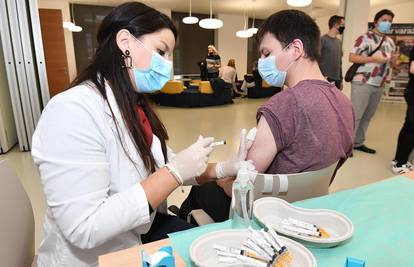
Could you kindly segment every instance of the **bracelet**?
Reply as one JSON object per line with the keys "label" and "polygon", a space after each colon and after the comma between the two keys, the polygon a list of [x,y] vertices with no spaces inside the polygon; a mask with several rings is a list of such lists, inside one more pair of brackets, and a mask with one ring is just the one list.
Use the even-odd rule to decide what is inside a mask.
{"label": "bracelet", "polygon": [[168,170],[171,175],[172,175],[179,185],[181,185],[181,189],[182,193],[184,193],[183,184],[183,180],[179,173],[176,170],[173,166],[169,164],[165,164],[165,166]]}

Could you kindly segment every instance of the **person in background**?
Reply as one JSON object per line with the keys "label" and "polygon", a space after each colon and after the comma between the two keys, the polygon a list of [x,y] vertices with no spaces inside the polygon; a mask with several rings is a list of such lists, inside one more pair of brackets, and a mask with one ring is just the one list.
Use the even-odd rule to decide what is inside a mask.
{"label": "person in background", "polygon": [[406,88],[404,96],[407,103],[407,108],[405,121],[401,130],[399,134],[396,153],[394,160],[392,162],[392,170],[394,174],[402,174],[414,170],[413,166],[408,160],[409,156],[414,148],[414,46],[412,46],[410,53],[408,69],[409,73],[409,81]]}
{"label": "person in background", "polygon": [[[394,13],[386,8],[376,13],[374,20],[374,28],[360,36],[356,40],[352,51],[349,55],[349,62],[354,63],[362,64],[358,69],[351,83],[351,99],[355,113],[355,130],[354,149],[367,153],[375,154],[376,150],[370,148],[365,145],[365,136],[371,119],[374,115],[376,111],[384,90],[384,85],[390,71],[390,67],[396,65],[395,46],[394,41],[385,35],[390,29],[394,17]],[[371,56],[367,56],[373,51],[381,44],[380,48]]]}
{"label": "person in background", "polygon": [[197,63],[197,64],[200,69],[200,79],[203,81],[207,81],[208,79],[208,77],[207,64],[205,59],[202,60]]}
{"label": "person in background", "polygon": [[230,59],[228,62],[227,66],[224,66],[219,69],[219,78],[223,79],[227,84],[229,88],[231,88],[233,95],[237,96],[236,85],[237,77],[237,73],[235,65],[235,61],[234,59]]}
{"label": "person in background", "polygon": [[219,70],[221,66],[221,59],[215,46],[211,45],[209,45],[208,48],[208,54],[206,58],[207,67],[207,71],[208,79],[217,78],[219,75]]}
{"label": "person in background", "polygon": [[250,75],[245,75],[244,78],[243,82],[241,86],[240,91],[237,92],[243,95],[243,96],[247,96],[248,94],[248,90],[249,88],[253,88],[257,85],[255,84],[262,84],[262,79],[257,69],[257,65],[258,63],[256,60],[253,64],[252,69],[252,74]]}
{"label": "person in background", "polygon": [[[248,153],[247,159],[253,161],[257,171],[261,173],[276,174],[287,174],[318,170],[322,169],[336,163],[338,169],[352,153],[354,128],[354,117],[352,105],[348,98],[331,83],[327,81],[321,72],[318,64],[320,39],[320,31],[314,20],[304,12],[296,10],[283,10],[272,15],[263,22],[256,35],[261,57],[258,64],[258,70],[262,78],[271,86],[280,87],[286,86],[284,90],[273,96],[260,107],[257,112],[257,132],[256,137]],[[219,181],[192,188],[188,198],[184,201],[180,215],[183,219],[191,209],[203,208],[216,222],[228,219],[231,197],[233,176]],[[218,203],[217,207],[212,205]]]}
{"label": "person in background", "polygon": [[329,82],[334,82],[336,87],[342,91],[342,54],[343,56],[342,47],[342,42],[337,37],[338,34],[342,35],[345,28],[345,18],[341,16],[335,15],[330,18],[328,23],[329,27],[329,32],[321,37],[321,52],[320,67],[322,74],[326,77]]}
{"label": "person in background", "polygon": [[241,162],[240,152],[245,156],[248,148],[243,143],[234,160],[218,163],[208,163],[209,156],[213,149],[211,145],[214,139],[200,136],[194,144],[175,155],[167,145],[168,135],[164,126],[152,108],[146,95],[160,90],[171,77],[172,69],[171,60],[177,34],[176,28],[167,16],[152,8],[137,2],[128,2],[115,8],[103,19],[97,34],[98,46],[90,65],[76,77],[68,90],[52,98],[44,109],[32,139],[32,155],[39,172],[47,205],[44,223],[44,238],[38,251],[38,267],[63,266],[98,266],[98,256],[111,252],[164,238],[170,233],[192,228],[185,220],[167,214],[166,199],[179,185],[203,183],[217,179],[216,167],[220,166],[220,173],[235,176]]}

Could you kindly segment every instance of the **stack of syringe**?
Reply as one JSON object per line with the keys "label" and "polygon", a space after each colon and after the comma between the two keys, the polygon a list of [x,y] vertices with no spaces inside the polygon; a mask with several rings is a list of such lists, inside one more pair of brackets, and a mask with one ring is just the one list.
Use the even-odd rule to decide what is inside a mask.
{"label": "stack of syringe", "polygon": [[280,267],[291,266],[292,258],[287,248],[278,236],[276,232],[269,226],[267,226],[263,229],[255,230],[249,226],[249,234],[247,239],[245,240],[240,249],[215,244],[214,247],[218,256],[218,261],[222,263],[227,263],[232,266],[240,266],[271,267]]}
{"label": "stack of syringe", "polygon": [[281,223],[281,227],[285,229],[286,230],[293,232],[299,235],[305,236],[318,237],[318,238],[325,237],[325,238],[330,236],[328,232],[322,228],[310,223],[291,218],[287,218],[289,219],[282,220]]}

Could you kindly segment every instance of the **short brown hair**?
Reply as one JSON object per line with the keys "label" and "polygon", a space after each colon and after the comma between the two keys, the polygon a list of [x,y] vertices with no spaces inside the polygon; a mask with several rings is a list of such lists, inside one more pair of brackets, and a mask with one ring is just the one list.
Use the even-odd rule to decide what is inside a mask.
{"label": "short brown hair", "polygon": [[346,18],[342,17],[344,16],[334,15],[332,16],[331,16],[328,23],[329,29],[330,29],[340,22]]}
{"label": "short brown hair", "polygon": [[374,18],[374,22],[377,22],[379,18],[380,19],[383,15],[388,15],[392,17],[393,19],[395,15],[394,14],[391,10],[387,9],[383,9],[376,13],[376,14]]}

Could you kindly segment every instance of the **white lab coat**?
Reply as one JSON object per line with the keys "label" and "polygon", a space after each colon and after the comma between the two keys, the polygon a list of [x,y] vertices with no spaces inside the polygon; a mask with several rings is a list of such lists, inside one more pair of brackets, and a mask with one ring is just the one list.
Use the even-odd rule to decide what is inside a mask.
{"label": "white lab coat", "polygon": [[[118,123],[124,146],[135,163],[135,167],[124,152],[109,107],[101,95],[93,86],[84,84],[70,89],[52,98],[44,110],[33,137],[32,155],[39,171],[47,203],[47,209],[44,222],[44,239],[38,251],[38,264],[43,267],[60,266],[97,266],[99,255],[133,246],[140,243],[140,234],[146,233],[150,227],[155,213],[150,215],[146,195],[140,183],[144,179],[149,175],[144,166],[143,162],[134,146],[123,121],[112,91],[107,83],[106,88],[108,100]],[[163,166],[164,160],[159,139],[154,135],[151,150],[158,166]],[[172,152],[169,148],[168,158],[174,157]]]}

